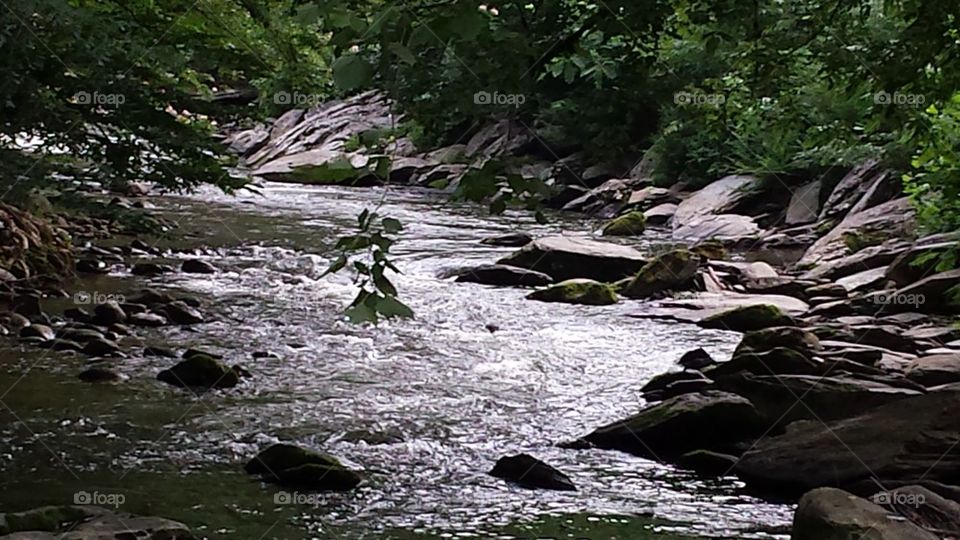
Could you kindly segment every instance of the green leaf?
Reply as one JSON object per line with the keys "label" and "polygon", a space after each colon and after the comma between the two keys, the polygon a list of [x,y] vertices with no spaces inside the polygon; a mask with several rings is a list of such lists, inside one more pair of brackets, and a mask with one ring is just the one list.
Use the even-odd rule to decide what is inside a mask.
{"label": "green leaf", "polygon": [[347,258],[345,255],[341,254],[330,266],[323,274],[321,277],[337,273],[345,267],[347,263]]}
{"label": "green leaf", "polygon": [[402,318],[412,318],[415,316],[413,310],[394,297],[387,296],[379,299],[376,308],[378,312],[387,318],[399,317]]}
{"label": "green leaf", "polygon": [[342,56],[332,65],[334,82],[339,89],[344,90],[353,90],[364,87],[371,82],[374,72],[373,67],[358,55],[351,54]]}
{"label": "green leaf", "polygon": [[387,234],[394,234],[398,233],[403,230],[403,226],[401,222],[397,219],[393,218],[384,218],[381,223],[384,230]]}
{"label": "green leaf", "polygon": [[410,65],[414,65],[416,62],[416,57],[410,49],[397,42],[388,44],[388,49],[404,62]]}

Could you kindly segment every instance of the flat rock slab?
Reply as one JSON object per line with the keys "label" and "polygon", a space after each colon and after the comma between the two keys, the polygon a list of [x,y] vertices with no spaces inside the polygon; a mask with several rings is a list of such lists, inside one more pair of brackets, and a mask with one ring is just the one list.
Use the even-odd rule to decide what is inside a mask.
{"label": "flat rock slab", "polygon": [[700,320],[718,313],[741,307],[757,305],[773,305],[789,315],[799,315],[805,313],[809,308],[808,304],[796,298],[779,295],[755,295],[730,292],[723,293],[699,293],[659,303],[659,307],[663,308],[698,311],[700,316],[695,320]]}
{"label": "flat rock slab", "polygon": [[196,538],[187,526],[181,523],[163,518],[139,516],[116,512],[99,506],[53,506],[39,508],[22,512],[0,514],[0,539],[17,540],[95,540],[118,539],[161,540],[192,540]]}
{"label": "flat rock slab", "polygon": [[537,239],[517,252],[500,260],[498,264],[520,267],[544,273],[559,281],[577,278],[585,278],[603,282],[612,282],[634,275],[646,264],[647,260],[643,253],[630,247],[612,243],[594,241],[589,239],[556,236]]}

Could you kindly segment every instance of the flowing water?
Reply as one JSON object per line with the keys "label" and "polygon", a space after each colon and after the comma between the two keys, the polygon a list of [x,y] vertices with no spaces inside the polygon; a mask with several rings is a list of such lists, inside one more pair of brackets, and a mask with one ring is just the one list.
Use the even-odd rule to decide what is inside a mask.
{"label": "flowing water", "polygon": [[[120,510],[169,516],[212,538],[466,538],[470,537],[629,538],[769,538],[791,520],[792,507],[764,503],[743,494],[735,478],[708,481],[657,463],[616,452],[563,450],[555,446],[636,411],[643,403],[637,389],[688,350],[700,346],[723,358],[732,352],[738,336],[675,323],[629,318],[638,305],[629,301],[605,308],[527,302],[524,290],[455,283],[437,276],[447,269],[493,261],[511,250],[480,245],[484,237],[520,230],[533,234],[591,235],[596,224],[557,216],[544,226],[522,211],[493,218],[476,206],[450,204],[444,197],[426,192],[361,190],[267,184],[260,195],[246,193],[232,197],[213,192],[158,199],[161,214],[180,223],[178,237],[157,243],[191,247],[223,271],[213,276],[179,274],[154,278],[149,286],[200,299],[212,322],[192,328],[160,329],[123,342],[130,347],[144,344],[211,349],[250,370],[255,377],[240,388],[195,396],[155,381],[155,374],[173,361],[132,355],[114,363],[130,379],[121,385],[93,386],[75,380],[84,359],[8,345],[2,357],[1,389],[0,504],[4,510],[73,502],[75,498],[121,504]],[[417,318],[356,327],[343,321],[342,310],[356,292],[349,276],[321,277],[330,262],[336,237],[352,230],[361,209],[381,206],[379,213],[400,219],[406,227],[392,252],[403,274],[392,278]],[[353,493],[320,496],[284,505],[278,490],[247,477],[240,466],[260,448],[279,439],[317,447],[365,471],[369,480]],[[498,457],[519,452],[531,453],[569,474],[580,489],[575,494],[521,490],[485,474]],[[130,294],[146,286],[142,278],[116,274],[75,284],[91,294]],[[278,358],[252,359],[254,351],[274,351]]]}

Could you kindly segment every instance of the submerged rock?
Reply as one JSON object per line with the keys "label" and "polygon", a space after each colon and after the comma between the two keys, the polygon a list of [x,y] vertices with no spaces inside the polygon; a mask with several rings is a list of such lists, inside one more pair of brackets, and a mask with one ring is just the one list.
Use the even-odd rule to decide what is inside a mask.
{"label": "submerged rock", "polygon": [[512,286],[535,287],[552,284],[553,280],[548,274],[513,266],[496,264],[494,265],[485,265],[461,271],[455,281],[501,286]]}
{"label": "submerged rock", "polygon": [[245,465],[245,471],[249,474],[261,476],[265,481],[291,486],[322,491],[348,491],[355,488],[362,481],[362,477],[356,472],[345,467],[336,459],[330,456],[289,444],[280,443],[272,445],[261,452]]}
{"label": "submerged rock", "polygon": [[605,236],[637,236],[642,235],[646,227],[646,218],[643,212],[633,211],[615,218],[603,226],[602,233]]}
{"label": "submerged rock", "polygon": [[537,301],[601,306],[615,304],[618,300],[616,293],[610,285],[587,279],[570,279],[541,290],[536,291],[528,295],[528,299]]}
{"label": "submerged rock", "polygon": [[492,476],[503,479],[529,489],[543,489],[565,491],[575,491],[576,488],[568,476],[551,466],[527,454],[519,454],[500,458],[489,473]]}
{"label": "submerged rock", "polygon": [[162,371],[157,375],[158,380],[178,387],[201,388],[228,388],[236,386],[239,382],[239,377],[235,371],[218,361],[206,355],[196,355],[180,362],[171,368]]}
{"label": "submerged rock", "polygon": [[181,271],[185,273],[208,274],[213,274],[217,272],[217,268],[209,262],[196,259],[188,259],[183,262],[181,266]]}
{"label": "submerged rock", "polygon": [[144,276],[153,276],[173,272],[173,268],[168,265],[149,262],[140,262],[142,263],[137,263],[131,268],[131,272],[133,275]]}
{"label": "submerged rock", "polygon": [[160,327],[168,324],[168,320],[164,317],[155,313],[136,313],[129,316],[127,321],[131,326],[148,327]]}
{"label": "submerged rock", "polygon": [[171,322],[175,324],[186,325],[196,324],[204,322],[204,319],[198,310],[190,306],[186,302],[180,301],[174,301],[156,310],[162,311],[163,315]]}
{"label": "submerged rock", "polygon": [[548,237],[535,240],[519,251],[499,261],[499,264],[521,267],[545,273],[557,280],[580,278],[592,279],[603,282],[612,282],[635,274],[646,262],[644,255],[632,248],[615,244],[576,238],[558,237]]}
{"label": "submerged rock", "polygon": [[115,301],[111,300],[102,304],[98,304],[95,308],[93,322],[98,325],[103,326],[109,326],[113,324],[126,322],[127,315],[121,306]]}
{"label": "submerged rock", "polygon": [[700,321],[698,325],[703,328],[728,330],[738,332],[744,332],[755,331],[773,327],[793,326],[796,322],[789,316],[785,314],[776,306],[768,304],[756,304],[739,307],[710,316]]}
{"label": "submerged rock", "polygon": [[40,324],[32,324],[32,325],[21,327],[19,334],[20,338],[26,339],[35,338],[44,341],[53,340],[56,336],[56,335],[53,329],[46,325]]}
{"label": "submerged rock", "polygon": [[123,380],[123,376],[114,370],[98,367],[93,367],[82,372],[77,376],[81,381],[93,383],[104,383],[117,382]]}
{"label": "submerged rock", "polygon": [[481,241],[482,244],[501,247],[522,247],[533,241],[533,239],[530,235],[523,233],[512,233],[494,237],[486,238]]}

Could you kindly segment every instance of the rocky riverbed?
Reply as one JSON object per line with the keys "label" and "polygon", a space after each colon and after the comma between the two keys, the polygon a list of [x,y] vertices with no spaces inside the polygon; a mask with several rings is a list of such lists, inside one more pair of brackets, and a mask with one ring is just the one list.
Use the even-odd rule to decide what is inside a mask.
{"label": "rocky riverbed", "polygon": [[[581,163],[575,155],[544,165],[524,131],[502,122],[479,131],[464,145],[424,153],[395,140],[386,176],[376,155],[346,148],[351,136],[391,123],[388,104],[373,93],[311,111],[291,111],[271,125],[231,135],[229,141],[259,178],[353,187],[263,185],[260,193],[158,198],[159,214],[181,227],[175,240],[155,239],[82,247],[76,269],[87,276],[64,295],[57,287],[30,289],[11,281],[11,361],[3,383],[10,422],[4,436],[11,493],[34,481],[49,487],[13,506],[85,504],[69,494],[123,495],[127,509],[195,523],[202,536],[237,533],[375,537],[393,532],[500,535],[509,524],[547,515],[644,515],[630,523],[634,536],[766,537],[791,534],[795,538],[842,538],[852,528],[890,538],[945,538],[957,534],[957,390],[960,379],[960,273],[949,263],[958,235],[920,235],[894,175],[876,162],[802,181],[731,175],[699,189],[653,187],[643,159],[635,167]],[[375,206],[407,225],[396,247],[399,289],[417,317],[369,328],[346,325],[340,311],[354,293],[348,276],[324,276],[337,237],[350,229],[361,210]],[[553,171],[552,213],[545,226],[521,210],[490,218],[473,205],[451,204],[448,196],[479,161],[520,156],[518,176]],[[180,485],[155,504],[122,481],[129,474],[155,485]],[[572,516],[574,533],[589,537],[598,530]],[[186,512],[179,489],[196,496]]]}

